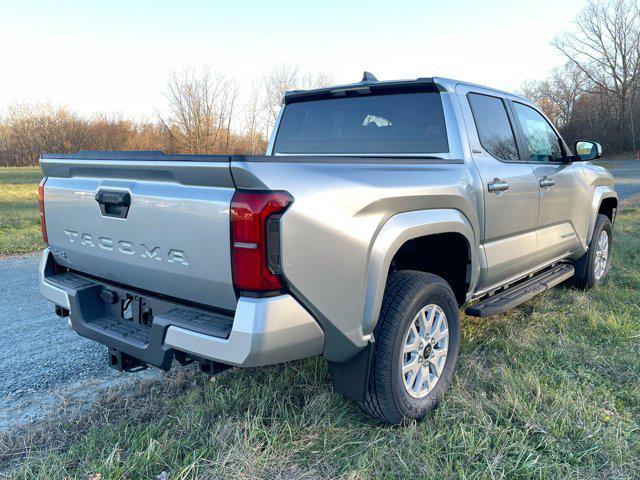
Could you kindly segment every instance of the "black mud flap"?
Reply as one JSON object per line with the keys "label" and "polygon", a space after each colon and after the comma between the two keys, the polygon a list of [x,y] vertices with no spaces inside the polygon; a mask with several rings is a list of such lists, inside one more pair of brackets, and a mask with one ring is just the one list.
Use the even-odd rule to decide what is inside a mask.
{"label": "black mud flap", "polygon": [[366,394],[374,349],[374,343],[370,342],[365,348],[345,362],[329,362],[329,371],[334,391],[356,401],[363,402]]}

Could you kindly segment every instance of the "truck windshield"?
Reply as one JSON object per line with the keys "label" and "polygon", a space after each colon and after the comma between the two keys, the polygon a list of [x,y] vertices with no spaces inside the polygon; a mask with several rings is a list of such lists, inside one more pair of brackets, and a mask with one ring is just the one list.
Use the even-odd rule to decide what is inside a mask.
{"label": "truck windshield", "polygon": [[402,93],[304,101],[286,105],[275,140],[274,153],[299,154],[362,154],[366,155],[387,154],[424,154],[445,153],[449,152],[443,109],[440,94],[436,92]]}

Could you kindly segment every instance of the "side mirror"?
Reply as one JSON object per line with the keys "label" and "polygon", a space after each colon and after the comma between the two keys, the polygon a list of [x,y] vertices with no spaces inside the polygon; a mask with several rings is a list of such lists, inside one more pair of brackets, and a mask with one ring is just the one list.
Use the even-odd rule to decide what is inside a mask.
{"label": "side mirror", "polygon": [[602,156],[602,148],[600,144],[596,142],[588,141],[577,141],[575,145],[575,150],[579,161],[589,161],[601,158]]}

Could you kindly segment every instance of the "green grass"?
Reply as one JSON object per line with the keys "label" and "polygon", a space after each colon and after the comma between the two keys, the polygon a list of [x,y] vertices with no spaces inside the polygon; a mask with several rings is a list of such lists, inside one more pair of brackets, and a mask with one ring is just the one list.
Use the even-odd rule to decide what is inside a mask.
{"label": "green grass", "polygon": [[99,473],[103,479],[136,478],[152,479],[166,471],[169,478],[456,478],[470,479],[491,478],[595,478],[640,479],[640,208],[622,212],[616,222],[614,267],[607,286],[586,292],[560,287],[506,314],[485,320],[464,317],[458,369],[453,385],[440,407],[423,421],[398,428],[382,425],[361,414],[355,406],[332,393],[324,360],[314,359],[254,370],[231,370],[211,379],[191,369],[174,369],[160,381],[142,380],[138,386],[108,391],[87,413],[68,413],[57,419],[0,436],[0,467],[10,468],[9,478],[86,478]]}
{"label": "green grass", "polygon": [[17,167],[15,168],[0,168],[0,255],[27,253],[44,247],[41,236],[40,222],[38,208],[38,184],[43,174],[39,167]]}
{"label": "green grass", "polygon": [[[408,478],[606,478],[640,478],[640,208],[621,212],[616,223],[614,266],[609,284],[588,293],[560,287],[505,315],[486,320],[463,317],[462,343],[456,380],[439,409],[422,422],[391,428],[368,419],[351,403],[332,393],[325,363],[319,358],[256,370],[232,370],[210,379],[191,369],[174,369],[160,381],[143,381],[135,388],[111,389],[88,411],[67,413],[52,420],[0,435],[0,466],[10,478],[86,478],[99,472],[106,478],[152,478],[164,471],[172,478]],[[0,168],[0,254],[26,253],[42,247],[37,206],[37,184],[41,176],[39,168]]]}

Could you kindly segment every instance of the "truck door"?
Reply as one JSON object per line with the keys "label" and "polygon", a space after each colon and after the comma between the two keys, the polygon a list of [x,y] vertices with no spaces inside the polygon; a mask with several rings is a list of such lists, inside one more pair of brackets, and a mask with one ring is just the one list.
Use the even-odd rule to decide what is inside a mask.
{"label": "truck door", "polygon": [[484,234],[481,243],[486,261],[479,283],[481,289],[488,288],[506,281],[537,265],[537,245],[536,230],[538,225],[539,203],[538,193],[539,185],[532,166],[526,162],[522,148],[516,141],[516,131],[512,114],[503,98],[475,90],[463,90],[460,99],[466,122],[472,157],[482,180],[484,203]]}
{"label": "truck door", "polygon": [[538,252],[540,264],[557,258],[566,256],[578,250],[581,242],[584,243],[590,204],[590,193],[586,186],[581,164],[567,162],[568,151],[565,144],[546,118],[533,107],[514,101],[512,105],[526,151],[539,183],[540,208],[538,226]]}

